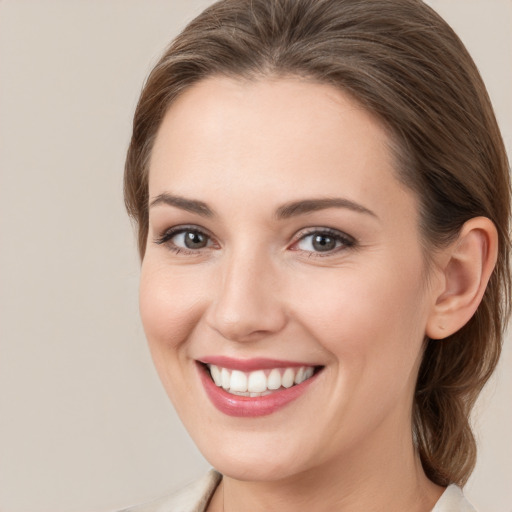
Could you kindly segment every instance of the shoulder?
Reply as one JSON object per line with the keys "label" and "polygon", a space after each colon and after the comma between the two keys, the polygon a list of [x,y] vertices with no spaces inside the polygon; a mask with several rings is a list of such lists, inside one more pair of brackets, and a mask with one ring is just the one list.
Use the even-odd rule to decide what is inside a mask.
{"label": "shoulder", "polygon": [[[204,512],[210,500],[222,477],[219,473],[214,470],[210,470],[204,477],[190,484],[176,492],[170,495],[148,503],[124,509],[118,512]],[[463,494],[461,489],[455,485],[450,485],[442,495],[431,512],[477,512],[474,508],[466,499]]]}
{"label": "shoulder", "polygon": [[204,477],[190,484],[176,492],[170,495],[148,503],[124,509],[118,512],[204,512],[211,498],[221,479],[221,474],[211,469]]}
{"label": "shoulder", "polygon": [[448,486],[431,512],[477,512],[474,508],[467,500],[464,496],[462,490],[458,486],[451,484],[453,485]]}

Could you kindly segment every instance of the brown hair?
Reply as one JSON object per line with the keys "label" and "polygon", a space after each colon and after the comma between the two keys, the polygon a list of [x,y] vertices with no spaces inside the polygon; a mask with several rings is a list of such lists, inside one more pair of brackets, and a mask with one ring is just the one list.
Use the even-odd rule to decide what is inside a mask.
{"label": "brown hair", "polygon": [[187,26],[169,47],[151,73],[143,90],[135,113],[132,138],[127,156],[125,172],[125,201],[129,213],[137,223],[140,255],[143,259],[148,229],[148,168],[153,142],[166,110],[177,96],[196,82],[212,75],[252,78],[271,76],[297,75],[330,84],[347,92],[386,124],[395,143],[400,177],[420,199],[421,227],[426,251],[455,239],[464,223],[472,217],[485,216],[495,223],[499,236],[498,262],[477,312],[461,330],[442,341],[427,340],[414,398],[413,423],[414,439],[427,476],[439,485],[465,484],[476,462],[476,444],[470,427],[469,416],[478,394],[496,366],[500,354],[503,332],[510,309],[511,278],[509,264],[510,234],[510,179],[506,153],[487,92],[474,63],[456,34],[433,10],[418,0],[222,0],[208,8]]}

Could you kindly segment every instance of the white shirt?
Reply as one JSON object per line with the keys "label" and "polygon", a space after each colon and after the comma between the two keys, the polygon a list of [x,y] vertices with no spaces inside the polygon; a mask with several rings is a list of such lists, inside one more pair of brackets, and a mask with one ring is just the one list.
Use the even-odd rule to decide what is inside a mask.
{"label": "white shirt", "polygon": [[[149,503],[125,509],[118,512],[205,512],[211,498],[221,479],[221,474],[211,469],[203,478],[192,483],[171,495]],[[431,512],[476,512],[465,498],[460,488],[453,484],[448,486],[434,507]]]}

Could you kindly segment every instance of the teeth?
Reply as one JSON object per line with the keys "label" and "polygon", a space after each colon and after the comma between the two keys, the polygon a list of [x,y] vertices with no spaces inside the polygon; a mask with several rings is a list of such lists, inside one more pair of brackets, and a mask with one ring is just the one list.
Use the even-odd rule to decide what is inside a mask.
{"label": "teeth", "polygon": [[222,381],[221,372],[217,366],[212,365],[210,368],[210,372],[213,379],[216,385],[220,387],[222,385]]}
{"label": "teeth", "polygon": [[305,371],[303,367],[301,367],[295,376],[294,382],[295,384],[299,384],[303,381],[304,371]]}
{"label": "teeth", "polygon": [[256,371],[249,374],[248,385],[248,389],[251,393],[255,392],[259,393],[265,391],[267,388],[267,380],[264,371]]}
{"label": "teeth", "polygon": [[216,385],[233,394],[241,396],[252,396],[250,397],[264,396],[272,392],[281,388],[289,388],[295,385],[299,384],[312,377],[314,373],[314,367],[310,366],[304,367],[275,368],[271,370],[259,370],[251,372],[244,372],[237,370],[230,370],[213,365],[207,365],[209,369],[212,379]]}
{"label": "teeth", "polygon": [[303,381],[304,381],[312,377],[314,373],[314,368],[312,367],[308,367],[305,371]]}
{"label": "teeth", "polygon": [[284,373],[282,377],[282,386],[286,388],[289,388],[293,386],[295,378],[294,370],[291,368],[287,368]]}
{"label": "teeth", "polygon": [[247,376],[242,372],[237,370],[233,370],[231,374],[230,385],[230,390],[238,392],[245,392],[248,390],[247,385]]}
{"label": "teeth", "polygon": [[314,372],[314,368],[310,367],[304,368],[306,367],[301,367],[297,373],[295,377],[295,384],[299,384],[304,381],[308,379],[312,376]]}
{"label": "teeth", "polygon": [[230,386],[230,374],[228,370],[224,368],[222,368],[221,373],[221,384],[224,390],[229,390]]}
{"label": "teeth", "polygon": [[280,388],[281,386],[281,375],[278,369],[273,369],[270,373],[268,377],[268,379],[267,386],[269,390],[275,390]]}

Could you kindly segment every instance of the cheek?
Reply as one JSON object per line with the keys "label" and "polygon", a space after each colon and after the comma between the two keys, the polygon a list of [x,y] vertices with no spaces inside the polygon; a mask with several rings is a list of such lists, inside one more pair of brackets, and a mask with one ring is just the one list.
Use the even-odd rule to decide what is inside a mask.
{"label": "cheek", "polygon": [[[421,349],[426,320],[425,299],[420,272],[421,266],[386,262],[381,264],[365,265],[365,271],[360,272],[355,268],[338,269],[323,276],[319,274],[316,279],[302,282],[302,296],[305,300],[295,303],[300,310],[296,316],[303,319],[304,325],[313,335],[340,363],[362,369],[372,366],[386,368],[386,373],[402,367],[405,371],[413,365]],[[300,296],[297,289],[290,296]]]}
{"label": "cheek", "polygon": [[164,263],[154,262],[148,257],[143,263],[141,271],[139,300],[141,318],[153,361],[164,388],[180,416],[184,417],[198,413],[189,410],[190,404],[188,399],[190,392],[188,388],[191,378],[191,371],[188,340],[202,314],[203,307],[204,279],[191,279],[191,275],[186,276],[180,268],[170,268]]}
{"label": "cheek", "polygon": [[334,440],[346,435],[354,439],[363,436],[377,426],[392,411],[396,411],[401,421],[409,415],[419,362],[421,358],[424,327],[424,317],[422,285],[416,272],[409,272],[403,267],[401,276],[388,270],[379,273],[374,265],[372,272],[360,273],[352,269],[331,274],[330,279],[317,279],[314,286],[309,288],[297,314],[303,321],[303,325],[329,355],[333,364],[328,366],[329,381],[334,383],[330,393],[330,420],[329,434]]}
{"label": "cheek", "polygon": [[201,314],[202,308],[202,295],[204,291],[204,283],[199,279],[190,279],[190,276],[178,269],[171,270],[164,265],[155,264],[150,261],[144,261],[141,273],[139,301],[141,317],[145,332],[152,351],[161,350],[178,349],[187,338]]}

